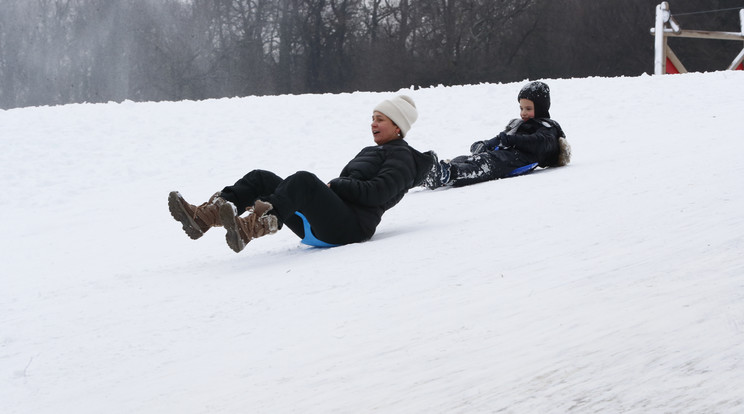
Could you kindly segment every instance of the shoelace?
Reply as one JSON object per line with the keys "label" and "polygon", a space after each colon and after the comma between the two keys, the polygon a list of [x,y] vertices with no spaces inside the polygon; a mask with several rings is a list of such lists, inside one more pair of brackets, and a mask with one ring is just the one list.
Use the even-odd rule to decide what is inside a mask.
{"label": "shoelace", "polygon": [[248,217],[236,217],[241,233],[241,237],[244,237],[244,240],[248,241],[271,233],[270,224],[267,217],[263,215],[260,217],[256,215],[253,209],[248,209]]}
{"label": "shoelace", "polygon": [[[206,223],[219,223],[219,212],[217,206],[213,204],[211,200],[204,203],[195,208],[194,213],[192,219],[198,219]],[[211,205],[215,207],[210,209],[206,208]]]}

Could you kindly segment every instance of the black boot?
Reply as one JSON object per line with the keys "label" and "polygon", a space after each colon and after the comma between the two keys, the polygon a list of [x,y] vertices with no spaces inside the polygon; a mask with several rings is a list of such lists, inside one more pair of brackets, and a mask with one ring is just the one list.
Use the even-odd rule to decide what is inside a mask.
{"label": "black boot", "polygon": [[438,161],[435,155],[435,161],[433,164],[432,168],[424,180],[424,186],[429,189],[435,189],[443,186],[447,186],[451,185],[451,165],[448,160],[444,160]]}

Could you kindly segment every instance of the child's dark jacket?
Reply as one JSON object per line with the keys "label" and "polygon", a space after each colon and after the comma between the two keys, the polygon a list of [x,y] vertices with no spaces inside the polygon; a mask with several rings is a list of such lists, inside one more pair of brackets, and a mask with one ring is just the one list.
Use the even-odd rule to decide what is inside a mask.
{"label": "child's dark jacket", "polygon": [[526,165],[537,162],[540,167],[558,166],[561,148],[559,138],[566,136],[560,126],[556,121],[546,118],[538,119],[531,119],[525,122],[521,119],[514,119],[509,123],[504,131],[507,135],[501,135],[487,141],[487,149],[494,150],[497,146],[501,150],[513,151],[518,159]]}

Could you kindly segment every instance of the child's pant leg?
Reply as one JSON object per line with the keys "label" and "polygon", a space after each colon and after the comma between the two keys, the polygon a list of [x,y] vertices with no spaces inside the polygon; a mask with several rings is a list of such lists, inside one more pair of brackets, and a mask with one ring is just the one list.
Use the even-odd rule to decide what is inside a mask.
{"label": "child's pant leg", "polygon": [[477,154],[457,157],[451,160],[452,167],[451,172],[455,187],[459,187],[502,178],[515,169],[524,165],[512,151],[502,150],[490,151]]}

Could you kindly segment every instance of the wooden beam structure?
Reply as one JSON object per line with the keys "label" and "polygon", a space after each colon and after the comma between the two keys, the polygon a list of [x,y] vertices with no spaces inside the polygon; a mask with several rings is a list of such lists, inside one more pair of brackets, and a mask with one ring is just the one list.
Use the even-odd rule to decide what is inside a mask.
{"label": "wooden beam structure", "polygon": [[[686,73],[687,71],[681,61],[667,44],[667,38],[672,37],[744,41],[744,8],[739,11],[741,32],[726,32],[695,30],[683,30],[672,16],[668,2],[664,1],[656,7],[656,16],[655,27],[650,29],[650,34],[655,37],[654,74]],[[741,51],[726,70],[744,70],[744,46]]]}

